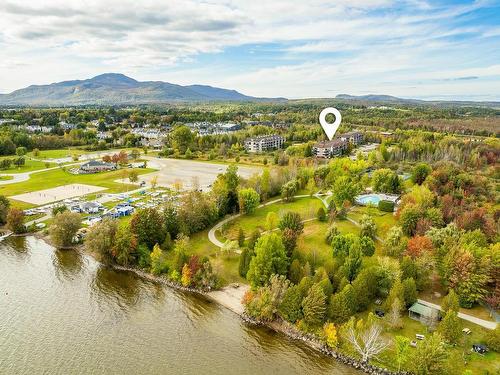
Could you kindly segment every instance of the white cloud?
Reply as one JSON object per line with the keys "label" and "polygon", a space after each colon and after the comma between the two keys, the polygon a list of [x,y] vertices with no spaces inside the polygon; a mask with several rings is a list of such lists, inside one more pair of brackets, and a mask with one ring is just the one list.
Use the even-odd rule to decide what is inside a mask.
{"label": "white cloud", "polygon": [[[67,79],[83,78],[108,71],[119,71],[141,79],[167,80],[182,83],[204,83],[238,89],[254,95],[283,96],[325,96],[329,93],[362,91],[370,87],[379,92],[391,87],[400,91],[408,90],[409,84],[403,83],[398,88],[395,77],[402,82],[412,81],[411,86],[430,87],[417,82],[449,77],[482,76],[481,69],[493,76],[499,75],[494,64],[479,59],[460,38],[465,35],[479,40],[498,37],[498,27],[487,27],[480,24],[454,25],[454,19],[485,6],[482,0],[463,5],[438,6],[435,2],[416,0],[399,1],[395,0],[272,0],[217,0],[207,1],[185,0],[88,0],[84,2],[77,0],[5,0],[0,3],[0,46],[2,53],[0,64],[0,93],[34,83],[38,84]],[[220,53],[232,47],[272,43],[277,56],[263,66],[258,62],[242,74],[230,57],[216,64],[200,66],[197,62],[202,55]]]}

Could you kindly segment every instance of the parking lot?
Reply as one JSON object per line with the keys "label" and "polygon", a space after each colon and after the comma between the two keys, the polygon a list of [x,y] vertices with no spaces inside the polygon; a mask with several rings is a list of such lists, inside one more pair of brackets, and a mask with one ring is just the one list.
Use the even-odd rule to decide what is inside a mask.
{"label": "parking lot", "polygon": [[[157,176],[157,182],[158,186],[172,187],[175,183],[180,183],[183,189],[190,189],[197,185],[200,188],[206,191],[220,173],[224,173],[229,166],[226,164],[219,164],[215,163],[186,160],[172,159],[164,159],[148,157],[148,168],[154,168],[160,170],[140,177],[140,181],[145,181],[149,187],[152,177]],[[238,168],[238,174],[242,177],[247,178],[256,173],[261,173],[262,168],[251,166],[240,166]]]}

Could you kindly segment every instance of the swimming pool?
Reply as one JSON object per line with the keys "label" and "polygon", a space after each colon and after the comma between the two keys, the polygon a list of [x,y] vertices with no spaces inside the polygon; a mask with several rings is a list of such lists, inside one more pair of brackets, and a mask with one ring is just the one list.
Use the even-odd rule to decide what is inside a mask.
{"label": "swimming pool", "polygon": [[377,206],[381,199],[382,199],[380,195],[376,194],[363,194],[365,195],[360,195],[356,197],[356,203],[360,204],[361,205],[373,205]]}

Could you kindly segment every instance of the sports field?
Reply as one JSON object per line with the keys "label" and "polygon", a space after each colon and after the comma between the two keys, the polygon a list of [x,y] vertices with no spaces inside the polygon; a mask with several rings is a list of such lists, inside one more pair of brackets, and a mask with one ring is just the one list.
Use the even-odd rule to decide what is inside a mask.
{"label": "sports field", "polygon": [[98,192],[106,189],[106,188],[97,186],[82,184],[69,184],[66,185],[48,189],[36,191],[9,197],[9,198],[37,205],[42,205],[89,194]]}

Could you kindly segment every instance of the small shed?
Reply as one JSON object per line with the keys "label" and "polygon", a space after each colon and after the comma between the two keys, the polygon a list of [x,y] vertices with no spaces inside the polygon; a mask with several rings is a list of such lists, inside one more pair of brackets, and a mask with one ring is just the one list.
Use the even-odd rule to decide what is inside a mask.
{"label": "small shed", "polygon": [[127,205],[128,206],[123,206],[116,209],[117,213],[118,211],[119,216],[127,216],[132,214],[134,210],[135,209],[131,206]]}
{"label": "small shed", "polygon": [[425,324],[430,322],[433,320],[437,319],[439,315],[439,311],[427,305],[420,303],[421,302],[416,302],[408,309],[409,317],[413,319],[421,322]]}

